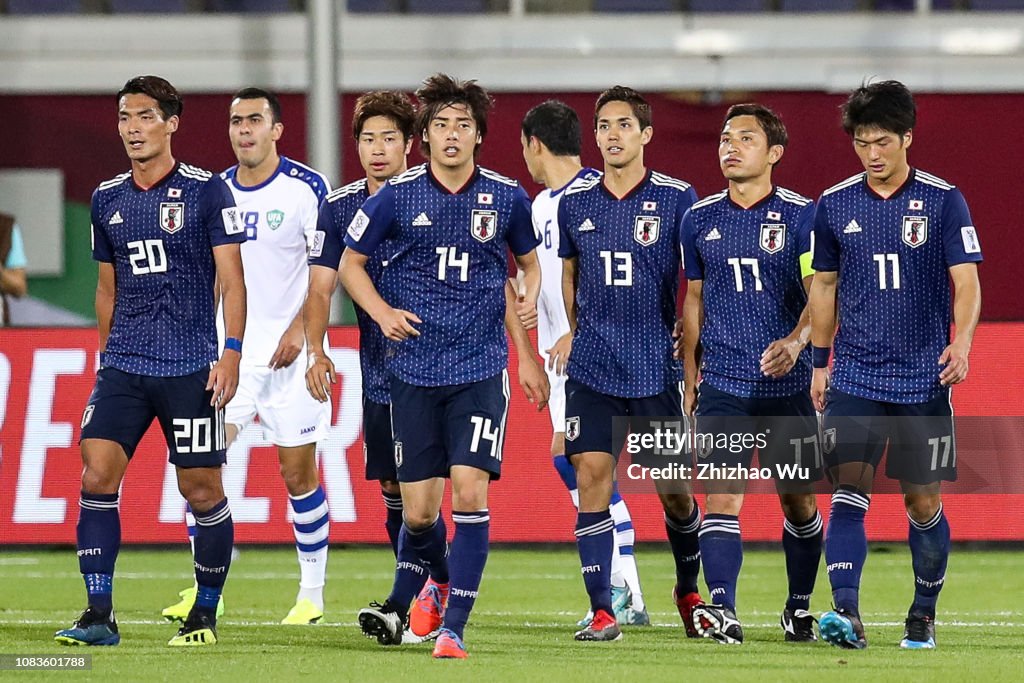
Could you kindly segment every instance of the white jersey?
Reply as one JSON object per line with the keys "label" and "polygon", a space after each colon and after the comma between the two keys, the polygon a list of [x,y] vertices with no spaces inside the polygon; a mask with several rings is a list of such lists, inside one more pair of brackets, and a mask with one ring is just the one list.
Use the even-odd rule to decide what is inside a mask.
{"label": "white jersey", "polygon": [[[537,306],[539,315],[538,330],[538,348],[542,356],[547,357],[546,351],[562,336],[570,331],[562,293],[562,259],[558,256],[559,238],[558,210],[564,187],[555,190],[546,189],[537,195],[532,204],[532,217],[535,230],[542,243],[536,249],[541,272],[542,282],[541,291]],[[600,175],[595,169],[583,168],[566,187],[579,178],[595,177]]]}
{"label": "white jersey", "polygon": [[[232,167],[221,174],[233,195],[246,230],[247,240],[241,248],[247,295],[247,315],[241,363],[245,365],[267,366],[276,349],[281,337],[301,310],[308,287],[307,253],[317,225],[319,205],[331,188],[328,181],[321,173],[283,156],[278,168],[268,180],[257,186],[245,187],[238,184],[236,176],[237,166]],[[220,312],[217,318],[221,347],[223,343],[223,316]]]}

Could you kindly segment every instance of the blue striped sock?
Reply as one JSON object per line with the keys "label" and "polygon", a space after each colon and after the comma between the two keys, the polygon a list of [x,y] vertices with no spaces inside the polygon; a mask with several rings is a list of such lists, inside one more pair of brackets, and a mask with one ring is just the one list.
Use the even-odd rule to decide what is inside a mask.
{"label": "blue striped sock", "polygon": [[915,579],[915,594],[911,611],[924,613],[934,618],[937,601],[943,585],[950,548],[950,529],[941,504],[931,520],[920,525],[910,517],[909,542]]}
{"label": "blue striped sock", "polygon": [[808,609],[815,584],[822,551],[823,523],[819,512],[815,511],[815,515],[803,523],[795,524],[785,519],[782,541],[785,556],[789,593],[785,607],[791,610]]}
{"label": "blue striped sock", "polygon": [[120,522],[118,506],[119,494],[93,494],[82,491],[79,504],[80,508],[76,531],[78,560],[87,590],[89,605],[108,613],[112,608],[112,580],[120,543]]}
{"label": "blue striped sock", "polygon": [[668,538],[675,562],[677,590],[679,597],[698,591],[698,578],[700,570],[701,555],[698,534],[701,524],[701,514],[695,500],[691,512],[686,520],[678,520],[665,513],[665,525]]}
{"label": "blue striped sock", "polygon": [[382,490],[382,496],[386,510],[385,528],[396,559],[398,555],[398,548],[399,534],[401,530],[403,522],[403,502],[400,494],[392,494]]}
{"label": "blue striped sock", "polygon": [[613,612],[611,602],[611,566],[613,553],[614,525],[609,509],[598,512],[578,512],[575,532],[585,587],[591,602],[591,608],[595,613],[599,610],[605,610],[610,616]]}
{"label": "blue striped sock", "polygon": [[215,611],[229,570],[233,545],[233,521],[226,497],[204,513],[194,512],[196,520],[195,553],[194,561],[196,581],[198,589],[195,607],[209,613],[211,619],[215,619]]}
{"label": "blue striped sock", "polygon": [[832,589],[834,606],[859,614],[859,588],[861,576],[867,553],[867,543],[864,520],[871,500],[868,496],[854,487],[842,485],[832,494],[830,518],[824,544],[827,571]]}
{"label": "blue striped sock", "polygon": [[734,515],[716,514],[708,513],[704,518],[699,533],[699,545],[704,568],[705,581],[709,590],[709,602],[735,610],[736,604],[736,586],[742,563],[742,542],[738,517]]}
{"label": "blue striped sock", "polygon": [[322,485],[301,496],[288,496],[293,513],[293,526],[300,572],[300,586],[299,599],[308,598],[322,610],[322,590],[325,582],[328,552],[330,524],[327,500]]}
{"label": "blue striped sock", "polygon": [[444,615],[443,626],[462,638],[465,626],[476,599],[489,551],[489,511],[485,510],[465,512],[452,511],[452,517],[456,527],[451,547],[450,576],[450,589],[448,603]]}

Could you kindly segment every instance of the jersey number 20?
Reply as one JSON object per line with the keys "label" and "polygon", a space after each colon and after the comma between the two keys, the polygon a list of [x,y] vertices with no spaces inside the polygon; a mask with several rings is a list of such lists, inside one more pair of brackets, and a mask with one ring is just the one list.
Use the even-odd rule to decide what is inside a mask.
{"label": "jersey number 20", "polygon": [[155,239],[128,242],[126,246],[130,250],[129,259],[134,275],[141,275],[166,272],[168,266],[167,259],[162,240]]}

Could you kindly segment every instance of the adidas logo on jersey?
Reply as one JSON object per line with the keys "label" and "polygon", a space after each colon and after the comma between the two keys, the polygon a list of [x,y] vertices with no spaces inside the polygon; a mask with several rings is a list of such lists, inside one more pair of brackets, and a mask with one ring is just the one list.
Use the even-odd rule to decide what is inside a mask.
{"label": "adidas logo on jersey", "polygon": [[861,232],[862,229],[854,218],[844,227],[843,232],[844,234],[857,233]]}
{"label": "adidas logo on jersey", "polygon": [[716,226],[704,237],[705,241],[717,240],[721,239],[721,235]]}
{"label": "adidas logo on jersey", "polygon": [[592,231],[596,229],[596,227],[588,217],[578,228],[578,232],[585,232]]}
{"label": "adidas logo on jersey", "polygon": [[431,226],[432,222],[426,214],[425,212],[422,212],[413,220],[412,225],[415,226]]}
{"label": "adidas logo on jersey", "polygon": [[122,224],[124,221],[118,209],[108,221],[108,225]]}

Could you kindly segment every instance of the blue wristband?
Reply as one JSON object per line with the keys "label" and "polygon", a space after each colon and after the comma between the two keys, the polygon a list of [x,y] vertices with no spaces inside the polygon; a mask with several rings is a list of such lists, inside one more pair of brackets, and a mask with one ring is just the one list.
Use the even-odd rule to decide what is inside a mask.
{"label": "blue wristband", "polygon": [[820,347],[812,345],[812,366],[816,369],[828,367],[829,359],[831,351],[831,347]]}
{"label": "blue wristband", "polygon": [[225,350],[232,350],[241,353],[242,351],[242,340],[233,337],[229,337],[225,339],[224,346]]}

